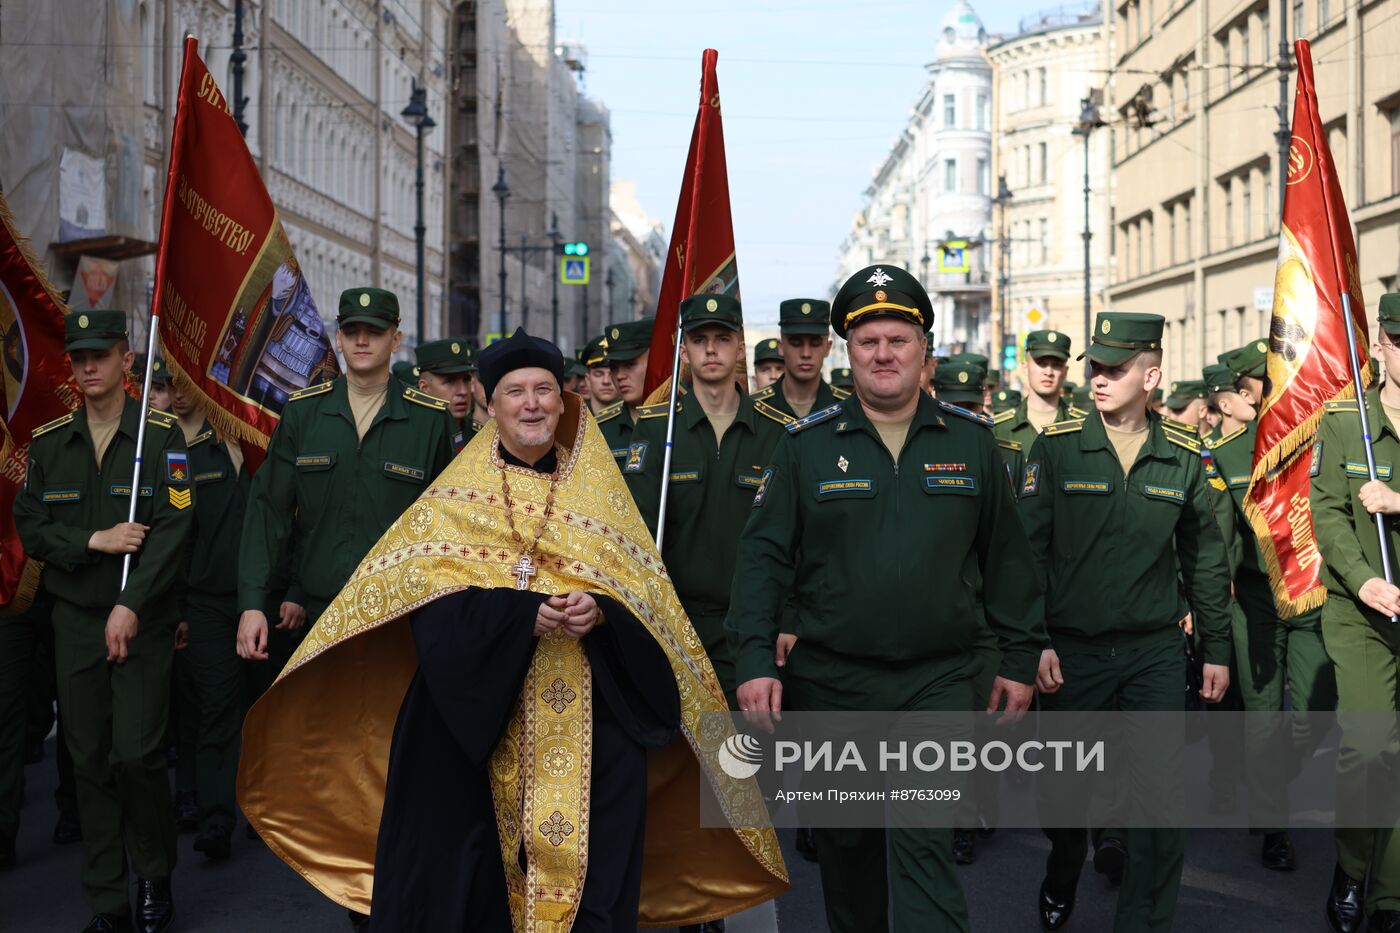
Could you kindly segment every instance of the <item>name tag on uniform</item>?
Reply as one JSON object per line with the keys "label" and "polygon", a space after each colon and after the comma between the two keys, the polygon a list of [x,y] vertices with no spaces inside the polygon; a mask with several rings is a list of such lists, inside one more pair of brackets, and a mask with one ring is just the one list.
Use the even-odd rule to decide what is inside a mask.
{"label": "name tag on uniform", "polygon": [[81,498],[81,490],[52,490],[43,492],[41,498],[44,503],[78,502]]}
{"label": "name tag on uniform", "polygon": [[1250,480],[1250,474],[1241,474],[1226,477],[1227,485],[1231,488],[1237,488],[1247,486]]}
{"label": "name tag on uniform", "polygon": [[1106,481],[1084,480],[1065,480],[1062,484],[1062,489],[1065,493],[1074,494],[1092,494],[1105,495],[1111,492],[1112,484]]}
{"label": "name tag on uniform", "polygon": [[[131,494],[131,485],[112,485],[109,489],[110,495],[129,497]],[[153,487],[149,486],[141,486],[138,496],[143,497],[150,497],[153,493]]]}
{"label": "name tag on uniform", "polygon": [[848,479],[818,482],[817,487],[817,497],[837,497],[844,495],[868,496],[873,495],[875,486],[874,481],[866,479]]}
{"label": "name tag on uniform", "polygon": [[1179,503],[1185,503],[1185,490],[1153,485],[1145,485],[1141,488],[1146,497]]}
{"label": "name tag on uniform", "polygon": [[701,475],[700,470],[685,470],[670,473],[670,483],[695,483],[700,481]]}
{"label": "name tag on uniform", "polygon": [[219,480],[223,479],[226,475],[226,471],[221,470],[199,473],[194,476],[194,480],[196,484]]}
{"label": "name tag on uniform", "polygon": [[757,489],[761,485],[763,477],[760,475],[747,475],[741,474],[736,477],[736,484],[741,487]]}
{"label": "name tag on uniform", "polygon": [[303,471],[328,469],[335,463],[335,454],[309,454],[297,456],[295,462],[296,468]]}
{"label": "name tag on uniform", "polygon": [[[1369,478],[1368,465],[1363,461],[1349,461],[1345,464],[1348,477]],[[1391,464],[1376,463],[1376,472],[1378,479],[1386,480],[1390,478],[1392,471]]]}
{"label": "name tag on uniform", "polygon": [[977,489],[977,482],[975,477],[971,476],[943,475],[926,475],[924,483],[926,490],[932,492],[948,492],[968,494],[975,493]]}
{"label": "name tag on uniform", "polygon": [[421,481],[425,479],[425,474],[424,470],[418,468],[387,461],[383,465],[383,469],[386,474],[399,478],[416,481]]}

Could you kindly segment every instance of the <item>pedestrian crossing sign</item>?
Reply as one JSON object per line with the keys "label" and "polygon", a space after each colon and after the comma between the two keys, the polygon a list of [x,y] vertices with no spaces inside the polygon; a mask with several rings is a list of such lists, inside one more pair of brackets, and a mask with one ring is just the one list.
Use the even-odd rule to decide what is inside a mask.
{"label": "pedestrian crossing sign", "polygon": [[560,257],[559,278],[560,284],[569,285],[587,285],[590,280],[590,256],[565,256]]}
{"label": "pedestrian crossing sign", "polygon": [[964,239],[940,244],[938,248],[938,272],[943,273],[965,273],[970,271],[970,262],[968,254],[968,243]]}

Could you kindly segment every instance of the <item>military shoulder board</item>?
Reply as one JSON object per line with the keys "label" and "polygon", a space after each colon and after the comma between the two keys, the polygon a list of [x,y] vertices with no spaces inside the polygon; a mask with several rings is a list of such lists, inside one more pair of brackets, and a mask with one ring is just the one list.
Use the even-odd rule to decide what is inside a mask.
{"label": "military shoulder board", "polygon": [[1052,436],[1077,432],[1083,429],[1084,423],[1083,419],[1074,419],[1066,421],[1056,422],[1046,426],[1042,431],[1043,435]]}
{"label": "military shoulder board", "polygon": [[992,419],[985,415],[975,413],[960,407],[940,400],[937,405],[944,411],[989,427],[993,424]]}
{"label": "military shoulder board", "polygon": [[74,420],[75,413],[71,412],[33,429],[31,437],[36,438],[44,434],[70,423]]}
{"label": "military shoulder board", "polygon": [[773,385],[770,385],[758,390],[751,394],[751,399],[756,400],[764,400],[772,397],[775,391]]}
{"label": "military shoulder board", "polygon": [[808,428],[832,419],[838,416],[842,411],[842,405],[833,405],[821,410],[812,412],[804,418],[798,419],[786,425],[786,430],[791,434],[796,434]]}
{"label": "military shoulder board", "polygon": [[997,438],[997,444],[1002,448],[1018,452],[1022,451],[1022,445],[1018,442],[1009,439]]}
{"label": "military shoulder board", "polygon": [[595,417],[595,421],[600,424],[616,417],[623,411],[623,402],[619,401],[612,404],[601,410]]}
{"label": "military shoulder board", "polygon": [[160,427],[166,429],[170,429],[176,423],[176,419],[174,415],[157,409],[153,409],[148,413],[147,424]]}
{"label": "military shoulder board", "polygon": [[755,410],[766,417],[781,424],[786,425],[796,420],[793,416],[787,414],[779,410],[763,401],[754,398],[753,403]]}
{"label": "military shoulder board", "polygon": [[1212,448],[1218,448],[1235,439],[1243,435],[1247,430],[1247,426],[1242,426],[1227,435],[1218,438],[1208,443],[1208,446]]}
{"label": "military shoulder board", "polygon": [[[638,409],[638,420],[655,418],[666,416],[669,408],[669,402],[664,402],[651,405],[643,406]],[[677,412],[682,411],[682,404],[678,399],[676,407]]]}
{"label": "military shoulder board", "polygon": [[1011,409],[1006,409],[993,416],[993,423],[999,425],[1011,420],[1015,415],[1015,408]]}
{"label": "military shoulder board", "polygon": [[208,440],[214,436],[214,432],[210,430],[201,433],[195,437],[188,443],[187,447],[192,447]]}
{"label": "military shoulder board", "polygon": [[844,400],[850,397],[851,393],[849,390],[840,387],[832,386],[831,389],[832,395],[839,400]]}
{"label": "military shoulder board", "polygon": [[297,401],[302,399],[317,396],[329,392],[333,387],[333,381],[327,381],[311,386],[307,387],[290,394],[288,398],[289,401]]}
{"label": "military shoulder board", "polygon": [[1068,409],[1069,416],[1074,419],[1082,419],[1088,416],[1088,411],[1073,405],[1070,405]]}
{"label": "military shoulder board", "polygon": [[1195,454],[1201,453],[1201,445],[1199,440],[1191,438],[1180,432],[1169,430],[1165,430],[1163,434],[1169,442],[1181,447]]}
{"label": "military shoulder board", "polygon": [[1355,399],[1337,399],[1325,401],[1325,408],[1326,412],[1330,413],[1342,411],[1357,411],[1358,407]]}
{"label": "military shoulder board", "polygon": [[405,387],[402,397],[406,400],[437,411],[446,411],[448,407],[446,402],[412,387]]}

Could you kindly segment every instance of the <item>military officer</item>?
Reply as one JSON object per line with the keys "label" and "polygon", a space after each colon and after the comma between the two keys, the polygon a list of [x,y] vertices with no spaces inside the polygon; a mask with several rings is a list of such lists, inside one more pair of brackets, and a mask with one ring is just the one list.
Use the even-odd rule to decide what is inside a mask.
{"label": "military officer", "polygon": [[993,392],[991,400],[991,413],[998,414],[1007,411],[1014,411],[1021,404],[1023,397],[1019,390],[1002,388]]}
{"label": "military officer", "polygon": [[1203,380],[1181,380],[1172,383],[1164,404],[1163,426],[1169,429],[1174,429],[1195,437],[1201,437],[1201,426],[1207,405],[1208,394]]}
{"label": "military officer", "polygon": [[639,407],[646,401],[645,376],[648,364],[654,319],[648,319],[616,323],[607,328],[605,335],[608,342],[605,350],[614,385],[618,394],[618,400],[596,414],[596,420],[620,467],[628,453]]}
{"label": "military officer", "polygon": [[854,392],[854,382],[852,371],[849,367],[832,368],[830,383],[834,390],[838,388],[850,392]]}
{"label": "military officer", "polygon": [[1068,413],[1071,418],[1084,418],[1094,409],[1095,403],[1093,391],[1091,386],[1086,385],[1075,390],[1070,399],[1070,407]]}
{"label": "military officer", "polygon": [[[1317,545],[1323,559],[1322,580],[1327,590],[1321,622],[1326,651],[1333,662],[1343,732],[1338,764],[1338,797],[1348,792],[1358,797],[1365,793],[1366,772],[1393,774],[1396,748],[1393,715],[1397,709],[1397,672],[1400,668],[1400,629],[1389,618],[1400,613],[1400,589],[1386,580],[1374,515],[1383,514],[1392,563],[1400,549],[1400,399],[1400,293],[1381,297],[1376,348],[1386,381],[1364,394],[1378,479],[1370,482],[1357,402],[1353,399],[1326,403],[1311,461],[1311,506]],[[1341,933],[1400,930],[1400,835],[1389,822],[1382,828],[1349,828],[1336,830],[1337,866],[1325,908],[1330,928]],[[1377,710],[1388,714],[1379,737],[1370,734]],[[1354,714],[1372,713],[1371,722]],[[1372,799],[1383,797],[1372,787]]]}
{"label": "military officer", "polygon": [[758,342],[754,350],[754,385],[755,391],[766,389],[783,376],[784,370],[784,359],[777,339],[769,338]]}
{"label": "military officer", "polygon": [[[1153,314],[1104,312],[1098,316],[1088,350],[1097,410],[1086,417],[1048,425],[1031,447],[1020,493],[1020,510],[1045,583],[1046,619],[1051,645],[1042,655],[1037,679],[1043,710],[1181,710],[1186,672],[1178,622],[1191,610],[1204,642],[1204,699],[1217,702],[1229,684],[1229,573],[1224,545],[1207,492],[1198,441],[1165,428],[1147,406],[1160,377],[1163,318]],[[1127,829],[1122,835],[1127,854],[1114,929],[1170,931],[1183,861],[1184,833],[1175,829]],[[1086,831],[1062,808],[1054,818],[1063,827],[1045,830],[1053,845],[1038,899],[1042,928],[1057,931],[1069,920],[1087,849]],[[1105,599],[1104,592],[1125,592],[1132,588],[1132,601]],[[1184,580],[1189,603],[1182,597],[1177,574]]]}
{"label": "military officer", "polygon": [[166,412],[171,411],[171,382],[170,373],[163,359],[158,356],[152,365],[149,405],[153,409]]}
{"label": "military officer", "polygon": [[999,409],[994,418],[997,437],[1017,441],[1026,452],[1044,426],[1069,417],[1069,401],[1062,394],[1071,344],[1069,337],[1060,331],[1040,330],[1028,333],[1024,342],[1025,360],[1023,367],[1024,384],[1027,390],[1023,400],[1008,413]]}
{"label": "military officer", "polygon": [[821,378],[822,368],[831,348],[829,317],[830,303],[816,299],[789,299],[780,303],[780,346],[784,364],[782,377],[769,388],[755,393],[755,401],[784,415],[790,421],[805,416],[815,409],[823,408],[849,397],[849,390],[834,388]]}
{"label": "military officer", "polygon": [[1203,437],[1205,441],[1213,441],[1223,435],[1220,429],[1223,422],[1223,414],[1218,404],[1218,392],[1235,392],[1235,379],[1229,367],[1219,363],[1213,363],[1205,366],[1202,371],[1202,381],[1207,393],[1207,407],[1203,417],[1203,424],[1208,425]]}
{"label": "military officer", "polygon": [[[267,661],[268,620],[264,611],[274,584],[273,571],[291,558],[287,542],[295,536],[298,554],[296,580],[304,599],[305,619],[314,622],[382,532],[427,488],[453,455],[452,436],[456,431],[445,401],[390,380],[390,357],[401,341],[397,296],[378,288],[351,288],[341,294],[339,305],[337,342],[348,371],[334,380],[293,393],[272,436],[264,463],[254,476],[239,549],[239,610],[238,652],[242,657]],[[299,629],[299,620],[284,613],[281,625]]]}
{"label": "military officer", "polygon": [[587,368],[588,402],[590,411],[595,417],[603,410],[616,401],[618,396],[606,355],[607,339],[606,335],[599,335],[586,344],[581,357],[582,361]]}
{"label": "military officer", "polygon": [[[742,313],[739,301],[725,295],[695,295],[681,303],[682,351],[693,375],[689,390],[676,404],[663,557],[678,594],[707,651],[732,707],[735,687],[734,666],[723,626],[728,606],[736,546],[772,451],[783,433],[784,418],[771,409],[763,413],[733,376],[742,355]],[[668,402],[642,407],[622,471],[639,510],[655,536],[662,486]]]}
{"label": "military officer", "polygon": [[235,783],[241,722],[249,700],[247,668],[237,655],[237,571],[239,543],[251,481],[239,443],[218,436],[188,387],[177,381],[172,388],[172,408],[188,447],[191,477],[197,492],[194,508],[194,528],[186,554],[186,578],[182,619],[187,628],[186,646],[178,658],[191,687],[192,701],[186,708],[193,714],[198,833],[192,846],[211,860],[221,861],[230,857],[230,835],[236,819]]}
{"label": "military officer", "polygon": [[[903,269],[885,265],[863,269],[847,280],[832,303],[832,326],[848,343],[857,388],[854,396],[789,424],[764,475],[740,542],[727,626],[736,656],[739,704],[761,727],[773,711],[787,708],[785,688],[801,710],[920,710],[1023,709],[1029,704],[1036,660],[1044,644],[1043,607],[999,448],[985,420],[923,393],[919,381],[933,310],[924,288]],[[828,923],[835,932],[886,930],[892,902],[895,930],[967,930],[968,914],[950,856],[951,832],[937,829],[891,829],[887,853],[884,829],[815,829]],[[997,638],[1003,659],[990,696],[973,696],[973,652],[986,626]],[[795,594],[799,637],[779,680],[773,648],[789,595]],[[978,585],[966,572],[976,567],[986,592],[985,627],[976,611]]]}
{"label": "military officer", "polygon": [[[1245,712],[1283,712],[1285,684],[1289,685],[1294,711],[1324,711],[1336,708],[1336,681],[1323,642],[1320,608],[1289,619],[1280,618],[1266,568],[1244,506],[1254,463],[1256,412],[1250,397],[1238,388],[1240,381],[1258,377],[1266,363],[1267,343],[1258,339],[1223,355],[1224,365],[1234,381],[1229,386],[1217,386],[1213,400],[1222,413],[1221,434],[1207,444],[1213,484],[1228,493],[1229,507],[1240,545],[1240,558],[1234,574],[1235,603],[1232,624],[1235,664],[1233,674]],[[1246,757],[1262,766],[1246,770],[1251,809],[1269,807],[1280,813],[1287,801],[1276,773],[1264,773],[1266,756],[1252,753]],[[1286,830],[1268,827],[1263,833],[1261,859],[1266,869],[1291,871],[1296,865],[1295,849]],[[1294,735],[1294,743],[1310,756],[1321,736]],[[1245,740],[1256,746],[1266,745],[1271,735],[1260,735],[1253,717]]]}
{"label": "military officer", "polygon": [[[933,384],[935,397],[940,401],[956,406],[979,417],[991,427],[992,419],[986,415],[984,400],[986,371],[976,363],[964,362],[951,362],[942,366],[935,372]],[[1007,467],[1007,475],[1013,491],[1018,490],[1023,463],[1024,450],[1019,442],[997,436],[997,443],[1000,448]],[[1011,390],[998,390],[1004,393]]]}
{"label": "military officer", "polygon": [[[16,526],[28,555],[45,562],[43,585],[52,596],[59,702],[75,771],[84,850],[82,877],[85,898],[95,913],[87,931],[131,930],[127,862],[138,875],[136,919],[142,933],[167,930],[174,916],[169,877],[176,861],[175,828],[163,747],[178,612],[174,591],[193,514],[188,455],[172,414],[146,412],[124,393],[124,376],[132,361],[124,311],[93,310],[65,316],[65,346],[84,406],[33,431],[26,484],[13,503]],[[140,477],[133,477],[137,435],[144,416],[146,423]],[[137,486],[137,522],[126,521],[133,480]],[[134,555],[126,587],[121,587],[123,555]]]}
{"label": "military officer", "polygon": [[473,373],[474,365],[471,348],[463,338],[456,337],[438,340],[419,345],[415,350],[416,370],[418,374],[416,385],[422,392],[446,402],[456,429],[453,437],[454,449],[459,450],[475,436],[476,428],[471,418]]}

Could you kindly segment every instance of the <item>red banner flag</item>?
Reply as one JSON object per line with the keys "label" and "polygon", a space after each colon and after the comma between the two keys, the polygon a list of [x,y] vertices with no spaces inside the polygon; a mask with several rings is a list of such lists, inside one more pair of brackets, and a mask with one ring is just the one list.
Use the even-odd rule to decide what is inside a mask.
{"label": "red banner flag", "polygon": [[707,48],[703,53],[699,108],[693,131],[663,276],[644,386],[648,397],[671,376],[679,308],[682,299],[698,293],[723,294],[739,299],[739,288],[716,68],[718,52]]}
{"label": "red banner flag", "polygon": [[[1371,369],[1365,313],[1350,222],[1318,109],[1309,44],[1300,39],[1294,44],[1298,64],[1297,87],[1267,357],[1269,389],[1259,414],[1252,481],[1244,505],[1265,559],[1279,612],[1287,618],[1321,605],[1326,595],[1319,581],[1321,558],[1315,542],[1309,503],[1309,451],[1326,401],[1354,396],[1346,327],[1353,326],[1363,382],[1370,383]],[[1341,302],[1343,289],[1350,294],[1352,317],[1349,322]]]}
{"label": "red banner flag", "polygon": [[334,352],[279,217],[223,95],[198,54],[196,39],[187,38],[174,128],[156,268],[153,312],[160,317],[162,347],[170,370],[195,390],[211,423],[227,437],[243,441],[250,469],[258,465],[290,393],[335,377],[339,370]]}
{"label": "red banner flag", "polygon": [[0,568],[0,607],[6,612],[21,612],[27,609],[36,592],[41,564],[26,557],[13,521],[12,504],[25,479],[32,430],[76,408],[80,399],[64,352],[64,303],[42,272],[25,239],[19,233],[4,197],[0,194],[0,337],[3,341],[3,390],[4,418],[0,425]]}

